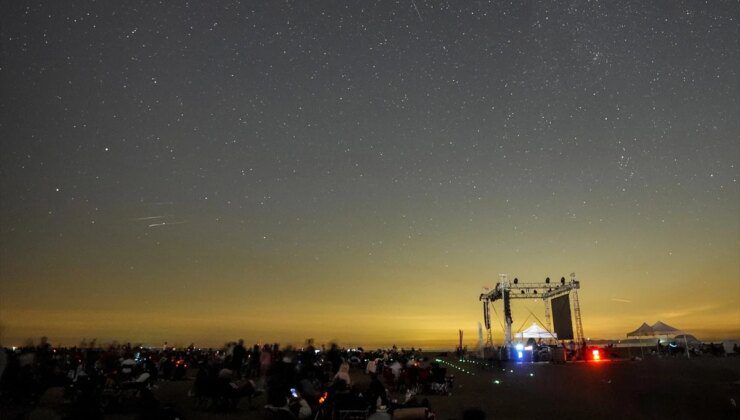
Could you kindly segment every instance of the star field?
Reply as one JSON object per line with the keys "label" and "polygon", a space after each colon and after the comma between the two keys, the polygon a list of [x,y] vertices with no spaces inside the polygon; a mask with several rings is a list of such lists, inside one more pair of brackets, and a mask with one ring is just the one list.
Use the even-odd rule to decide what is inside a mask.
{"label": "star field", "polygon": [[[574,1],[562,6],[544,2],[447,2],[416,0],[389,2],[75,2],[5,2],[2,7],[0,207],[0,321],[10,341],[41,334],[63,341],[93,336],[157,342],[177,339],[218,343],[237,334],[254,339],[300,341],[306,336],[374,343],[454,339],[457,328],[472,328],[480,317],[476,294],[502,271],[530,280],[576,272],[584,285],[582,301],[587,335],[617,336],[643,321],[661,320],[714,337],[740,333],[740,170],[739,10],[736,2]],[[714,330],[706,330],[716,315],[726,320]]]}

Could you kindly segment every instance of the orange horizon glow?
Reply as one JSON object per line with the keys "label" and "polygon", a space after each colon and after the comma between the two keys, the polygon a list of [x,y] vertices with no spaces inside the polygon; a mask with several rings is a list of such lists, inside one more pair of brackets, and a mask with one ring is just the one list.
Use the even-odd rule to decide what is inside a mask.
{"label": "orange horizon glow", "polygon": [[[299,346],[308,338],[314,338],[317,343],[337,342],[347,346],[388,347],[396,343],[399,347],[454,348],[457,343],[457,329],[464,329],[466,343],[471,349],[477,345],[481,306],[477,299],[484,281],[472,280],[455,282],[453,273],[420,269],[418,275],[399,268],[389,272],[382,286],[357,288],[337,282],[323,285],[315,284],[257,292],[245,287],[243,295],[235,292],[228,295],[208,294],[207,288],[177,291],[177,299],[161,299],[166,292],[151,288],[157,293],[147,302],[138,302],[138,298],[122,300],[93,299],[82,309],[41,293],[33,294],[27,305],[4,304],[0,313],[0,344],[20,346],[27,340],[47,336],[53,344],[76,345],[83,339],[97,338],[97,343],[127,342],[158,346],[165,342],[182,347],[192,343],[206,347],[217,347],[240,338],[249,343],[274,342]],[[655,296],[657,287],[639,286],[655,276],[652,272],[640,273],[638,267],[630,271],[634,277],[622,279],[604,273],[591,275],[589,270],[578,276],[582,286],[579,292],[585,335],[593,339],[626,339],[625,334],[645,322],[651,324],[660,320],[707,341],[740,338],[740,318],[736,303],[738,287],[731,279],[738,274],[729,258],[724,265],[715,263],[715,268],[725,268],[728,281],[718,280],[699,289],[683,287],[666,287],[659,298]],[[544,307],[540,301],[513,301],[514,331],[544,320]],[[682,268],[694,263],[688,251],[681,259],[664,258],[656,268],[660,274],[672,273],[675,284],[685,284],[700,273],[700,267],[692,271]],[[495,343],[501,343],[501,303],[497,302],[491,314]],[[367,278],[383,273],[384,268],[362,275]],[[470,270],[465,272],[467,278],[485,277]],[[519,275],[522,281],[532,281],[538,278]],[[530,267],[528,272],[536,272],[537,267]],[[442,286],[449,283],[456,284],[451,288]],[[675,247],[675,253],[681,253],[681,247]]]}

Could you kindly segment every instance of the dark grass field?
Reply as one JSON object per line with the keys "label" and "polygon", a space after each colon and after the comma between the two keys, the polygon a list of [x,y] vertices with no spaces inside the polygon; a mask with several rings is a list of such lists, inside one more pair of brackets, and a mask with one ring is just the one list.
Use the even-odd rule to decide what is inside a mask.
{"label": "dark grass field", "polygon": [[[510,364],[505,369],[487,370],[479,366],[449,358],[442,359],[471,373],[466,373],[448,365],[449,370],[457,378],[452,396],[428,396],[438,420],[461,419],[463,411],[470,408],[481,408],[489,419],[528,418],[558,418],[593,419],[597,418],[668,419],[709,419],[740,418],[738,409],[731,406],[730,398],[740,403],[740,385],[733,384],[740,379],[740,357],[714,358],[681,359],[649,359],[641,361],[625,361],[574,363],[565,365],[547,364]],[[192,401],[187,397],[190,381],[161,383],[156,393],[163,403],[171,404],[187,419],[226,419],[237,418],[262,419],[263,397],[254,400],[251,409],[244,400],[235,411],[225,414],[194,410]],[[353,372],[354,381],[361,385],[368,380],[362,372]]]}

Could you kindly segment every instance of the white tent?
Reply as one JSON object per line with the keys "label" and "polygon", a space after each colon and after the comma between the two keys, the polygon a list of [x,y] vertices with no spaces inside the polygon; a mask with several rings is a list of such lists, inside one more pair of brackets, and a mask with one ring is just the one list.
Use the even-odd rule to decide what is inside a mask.
{"label": "white tent", "polygon": [[646,323],[643,323],[639,328],[631,332],[627,333],[627,337],[639,337],[637,338],[649,336],[651,337],[655,335],[653,328]]}
{"label": "white tent", "polygon": [[673,336],[685,333],[684,332],[666,324],[658,320],[651,328],[656,336]]}
{"label": "white tent", "polygon": [[[682,336],[683,339],[686,346],[686,354],[688,358],[690,358],[687,334],[683,331],[679,330],[660,321],[655,322],[651,327],[644,322],[637,330],[627,333],[627,337],[636,337],[640,338],[645,337],[672,337]],[[642,350],[642,342],[641,344],[641,352]]]}
{"label": "white tent", "polygon": [[520,332],[518,335],[521,340],[532,338],[539,339],[552,339],[557,340],[556,334],[552,333],[541,327],[535,322],[528,328]]}

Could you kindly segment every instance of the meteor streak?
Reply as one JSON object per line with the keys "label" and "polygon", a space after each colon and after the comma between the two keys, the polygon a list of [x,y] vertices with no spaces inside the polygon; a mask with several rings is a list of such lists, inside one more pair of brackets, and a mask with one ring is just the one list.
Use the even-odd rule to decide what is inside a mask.
{"label": "meteor streak", "polygon": [[187,223],[184,221],[179,221],[175,222],[169,222],[153,223],[148,225],[149,229],[150,228],[163,226],[176,225]]}
{"label": "meteor streak", "polygon": [[135,218],[131,220],[136,221],[144,221],[148,220],[161,219],[167,217],[163,215],[160,216],[150,216]]}

